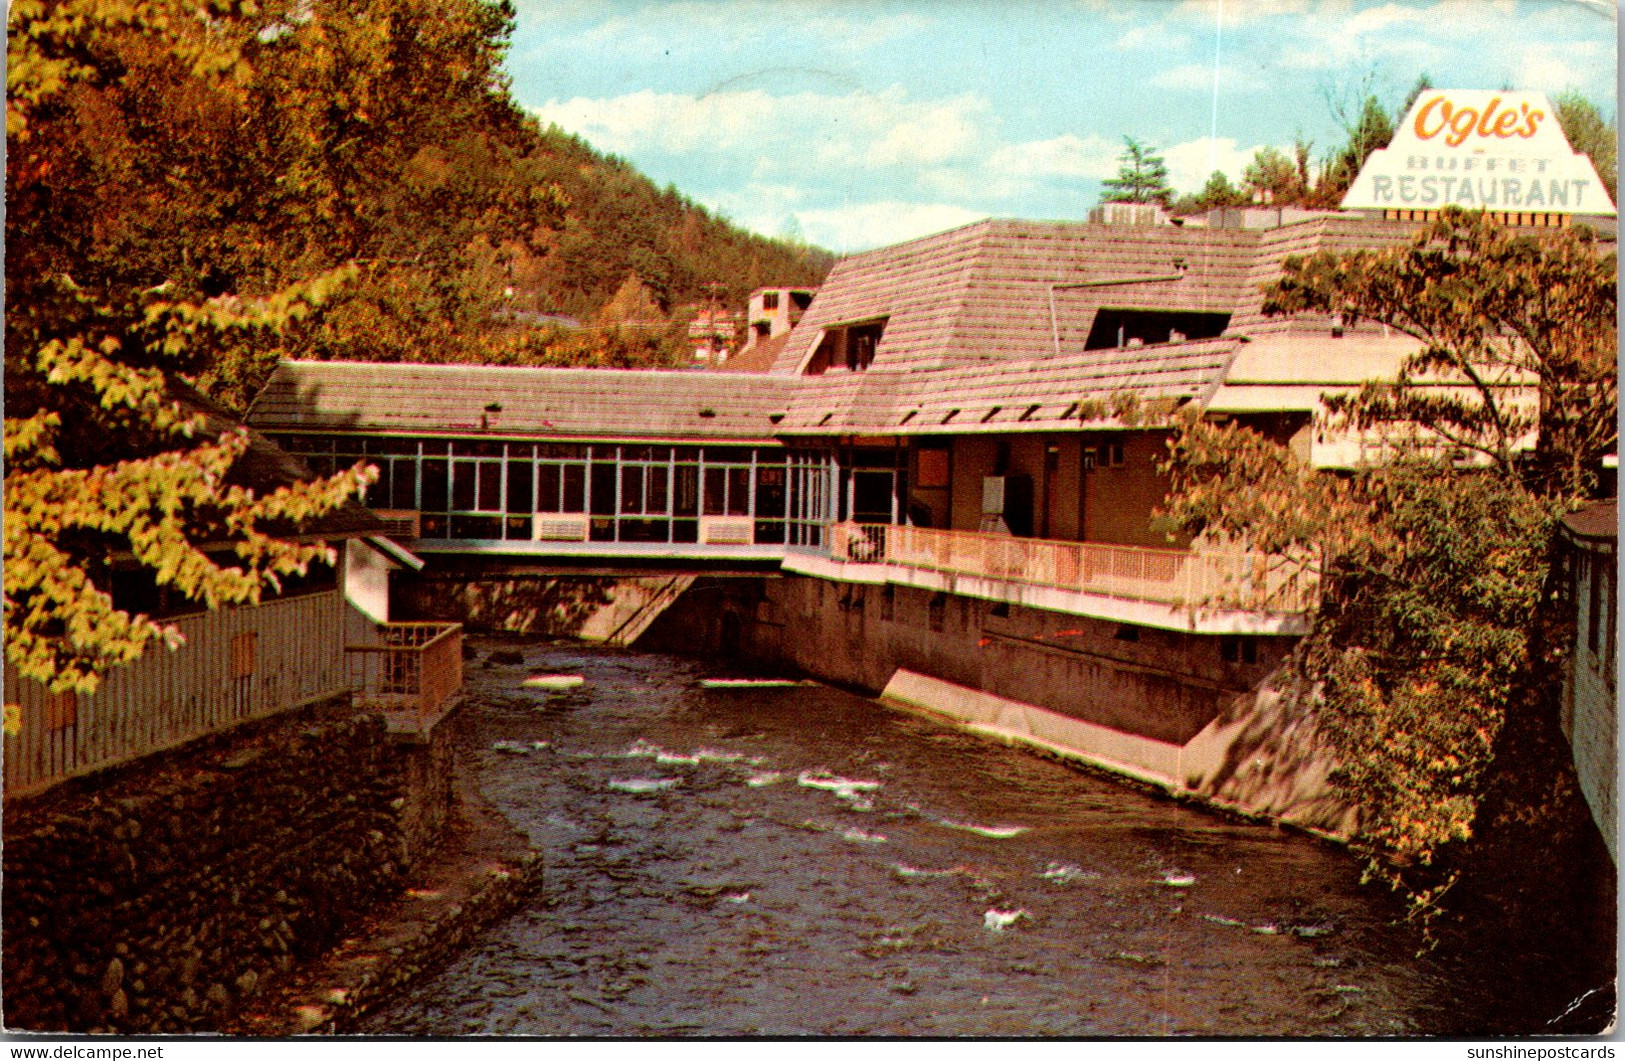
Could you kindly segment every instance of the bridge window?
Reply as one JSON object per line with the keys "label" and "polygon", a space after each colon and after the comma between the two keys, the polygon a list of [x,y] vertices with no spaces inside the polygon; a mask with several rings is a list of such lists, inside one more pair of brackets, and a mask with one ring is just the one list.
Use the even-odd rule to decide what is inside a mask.
{"label": "bridge window", "polygon": [[828,473],[825,454],[788,455],[778,447],[583,444],[466,439],[425,439],[295,436],[285,440],[326,473],[364,459],[380,467],[380,476],[365,496],[369,507],[417,510],[423,539],[531,540],[534,514],[589,515],[588,540],[607,542],[697,542],[702,515],[750,519],[745,542],[820,544],[827,512]]}

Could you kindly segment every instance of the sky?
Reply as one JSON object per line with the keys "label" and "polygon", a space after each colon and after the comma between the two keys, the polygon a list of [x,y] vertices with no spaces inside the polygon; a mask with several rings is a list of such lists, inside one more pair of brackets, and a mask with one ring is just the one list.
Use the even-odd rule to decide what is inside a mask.
{"label": "sky", "polygon": [[1102,179],[1115,174],[1126,135],[1153,146],[1166,159],[1175,192],[1197,191],[1215,168],[1236,180],[1258,147],[1311,140],[1317,157],[1345,139],[1336,111],[1354,112],[1366,90],[1395,110],[1423,72],[1439,87],[1583,92],[1611,118],[1616,114],[1617,8],[1612,0],[650,0],[516,0],[518,19],[507,63],[515,99],[545,123],[556,124],[734,222],[764,235],[794,237],[844,254],[894,243],[988,217],[1082,219],[1099,200]]}

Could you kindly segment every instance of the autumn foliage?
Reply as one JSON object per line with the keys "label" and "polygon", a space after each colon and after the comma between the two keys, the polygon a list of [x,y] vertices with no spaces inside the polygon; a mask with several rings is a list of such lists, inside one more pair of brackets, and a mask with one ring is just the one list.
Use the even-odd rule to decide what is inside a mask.
{"label": "autumn foliage", "polygon": [[1312,469],[1289,451],[1246,428],[1188,417],[1172,446],[1170,517],[1185,532],[1263,550],[1304,578],[1319,578],[1323,602],[1296,662],[1318,693],[1317,710],[1340,765],[1332,779],[1359,808],[1369,871],[1408,893],[1418,913],[1430,917],[1461,872],[1463,843],[1483,830],[1486,792],[1493,782],[1519,789],[1517,815],[1549,824],[1567,799],[1549,762],[1528,766],[1541,734],[1553,728],[1565,616],[1550,560],[1555,521],[1595,488],[1602,456],[1616,447],[1615,259],[1583,231],[1544,237],[1516,235],[1483,216],[1450,211],[1401,247],[1293,260],[1266,293],[1271,313],[1319,312],[1376,320],[1421,342],[1395,379],[1328,402],[1318,426],[1385,433],[1389,458],[1343,475]]}

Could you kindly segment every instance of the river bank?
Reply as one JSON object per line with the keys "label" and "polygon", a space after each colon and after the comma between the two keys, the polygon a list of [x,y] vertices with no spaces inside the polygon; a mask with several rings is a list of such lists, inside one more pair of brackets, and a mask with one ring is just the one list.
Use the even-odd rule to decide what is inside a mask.
{"label": "river bank", "polygon": [[[424,974],[458,954],[479,932],[526,902],[542,884],[544,860],[486,799],[468,771],[453,765],[451,810],[437,845],[408,875],[402,892],[374,908],[341,943],[316,960],[296,970],[226,1029],[230,1034],[277,1037],[350,1033],[361,1019]],[[453,744],[457,764],[467,760],[466,711],[461,707],[443,722],[456,727]]]}

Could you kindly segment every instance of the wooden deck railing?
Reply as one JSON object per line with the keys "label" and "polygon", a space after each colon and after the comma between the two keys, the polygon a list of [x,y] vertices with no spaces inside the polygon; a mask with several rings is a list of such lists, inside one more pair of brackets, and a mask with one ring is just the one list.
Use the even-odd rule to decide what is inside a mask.
{"label": "wooden deck railing", "polygon": [[1225,607],[1276,613],[1298,613],[1312,609],[1319,602],[1316,573],[1287,565],[1259,553],[1195,551],[1057,541],[893,525],[842,523],[831,528],[831,556],[838,561],[886,564],[1081,592],[1105,596],[1191,607]]}
{"label": "wooden deck railing", "polygon": [[346,692],[342,635],[349,608],[338,590],[253,605],[227,608],[172,620],[186,642],[173,652],[153,645],[135,662],[108,672],[94,695],[52,694],[37,682],[17,678],[8,667],[4,680],[5,704],[16,707],[21,728],[5,736],[3,772],[6,797],[37,791],[64,778],[173,747],[204,734]]}
{"label": "wooden deck railing", "polygon": [[462,684],[462,626],[454,623],[423,622],[379,624],[377,643],[353,643],[346,646],[349,669],[349,682],[359,706],[383,710],[396,728],[426,729],[438,719]]}

